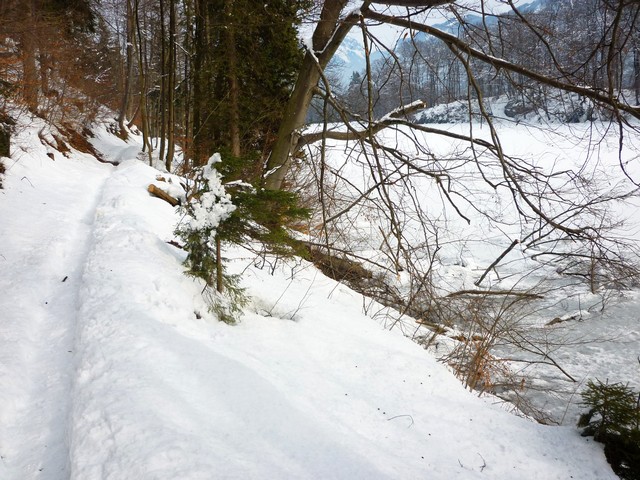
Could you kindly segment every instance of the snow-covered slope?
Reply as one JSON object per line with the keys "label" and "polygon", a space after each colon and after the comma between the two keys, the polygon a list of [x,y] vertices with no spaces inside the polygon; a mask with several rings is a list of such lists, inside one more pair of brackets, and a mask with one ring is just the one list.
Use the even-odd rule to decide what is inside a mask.
{"label": "snow-covered slope", "polygon": [[112,139],[105,156],[122,160],[114,167],[73,151],[68,158],[56,152],[51,160],[36,133],[47,126],[33,120],[20,126],[0,197],[0,474],[2,480],[53,479],[384,479],[613,479],[600,445],[580,436],[575,428],[543,426],[508,413],[490,397],[480,398],[464,389],[445,367],[397,331],[388,332],[362,313],[363,297],[325,277],[307,262],[295,261],[268,264],[239,249],[226,252],[252,300],[238,327],[217,322],[200,299],[201,285],[183,274],[184,252],[169,244],[178,217],[171,206],[147,194],[146,189],[159,172],[136,160],[136,145]]}

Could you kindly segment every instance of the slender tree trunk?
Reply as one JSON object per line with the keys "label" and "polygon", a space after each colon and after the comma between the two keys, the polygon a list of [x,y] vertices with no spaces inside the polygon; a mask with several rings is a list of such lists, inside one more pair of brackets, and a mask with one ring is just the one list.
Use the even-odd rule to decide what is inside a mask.
{"label": "slender tree trunk", "polygon": [[160,130],[159,135],[160,139],[159,152],[159,157],[160,159],[164,158],[167,127],[167,114],[166,116],[167,104],[168,64],[169,64],[167,48],[167,42],[165,24],[165,0],[159,0],[160,22],[161,63],[160,82],[160,97],[159,101],[160,117]]}
{"label": "slender tree trunk", "polygon": [[225,16],[227,20],[225,27],[225,34],[228,69],[227,73],[229,80],[229,131],[231,138],[231,156],[240,157],[240,113],[239,100],[238,71],[238,59],[236,50],[235,25],[233,14],[233,0],[225,0]]}
{"label": "slender tree trunk", "polygon": [[125,120],[127,116],[130,101],[133,70],[133,59],[134,53],[133,48],[135,23],[133,15],[132,0],[126,0],[126,44],[125,53],[126,57],[125,61],[126,63],[124,75],[124,89],[120,107],[120,111],[118,117],[118,122],[121,138],[126,139],[128,135],[125,124]]}
{"label": "slender tree trunk", "polygon": [[[181,111],[182,125],[182,131],[183,171],[187,172],[193,165],[192,137],[193,113],[193,80],[192,82],[194,43],[192,29],[188,29],[185,33],[181,49],[179,49],[183,56],[182,75],[182,83],[180,95],[183,100],[183,110]],[[183,0],[184,17],[188,23],[195,23],[193,15],[192,4],[192,0]]]}
{"label": "slender tree trunk", "polygon": [[194,44],[193,67],[193,116],[192,153],[195,166],[203,165],[206,161],[207,153],[204,148],[201,134],[206,120],[204,117],[205,111],[204,107],[206,100],[205,98],[206,86],[208,82],[205,71],[206,67],[205,63],[207,43],[206,40],[207,36],[206,31],[208,27],[207,19],[208,15],[207,0],[196,0]]}
{"label": "slender tree trunk", "polygon": [[215,243],[216,253],[216,290],[220,293],[222,293],[224,288],[223,279],[223,271],[221,249],[221,241],[219,237],[216,237]]}
{"label": "slender tree trunk", "polygon": [[134,41],[134,47],[137,51],[138,57],[139,69],[140,95],[139,104],[141,120],[141,126],[143,137],[143,151],[147,152],[150,166],[152,163],[152,147],[149,136],[149,120],[147,110],[147,81],[145,55],[144,56],[142,33],[139,15],[139,2],[136,0],[135,9],[135,20],[137,37],[137,41]]}
{"label": "slender tree trunk", "polygon": [[640,105],[640,50],[636,47],[633,51],[634,81],[634,85],[635,99],[636,105]]}
{"label": "slender tree trunk", "polygon": [[38,105],[38,80],[36,62],[36,44],[35,37],[37,34],[37,24],[35,0],[29,0],[26,2],[27,12],[27,20],[26,24],[28,28],[23,28],[21,41],[22,45],[23,81],[23,97],[26,104],[30,111],[36,113]]}
{"label": "slender tree trunk", "polygon": [[238,75],[237,56],[235,37],[235,27],[233,13],[233,0],[225,0],[225,14],[227,22],[225,31],[226,43],[226,49],[228,65],[229,97],[229,121],[231,154],[235,157],[241,156],[240,133],[239,91]]}
{"label": "slender tree trunk", "polygon": [[175,43],[176,27],[176,21],[175,0],[169,0],[169,52],[167,73],[168,77],[167,102],[168,106],[167,117],[167,151],[165,164],[167,171],[171,171],[175,147],[175,105],[176,71],[176,47]]}

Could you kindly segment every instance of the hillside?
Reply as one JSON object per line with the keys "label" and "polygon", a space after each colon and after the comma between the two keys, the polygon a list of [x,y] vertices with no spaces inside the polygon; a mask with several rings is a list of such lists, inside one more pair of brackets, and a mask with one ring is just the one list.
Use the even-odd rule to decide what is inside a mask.
{"label": "hillside", "polygon": [[225,251],[251,300],[238,326],[223,325],[206,309],[201,296],[202,285],[184,275],[184,252],[168,243],[179,217],[171,206],[148,195],[145,188],[163,174],[136,159],[140,138],[133,136],[127,144],[100,129],[95,145],[107,159],[119,159],[115,167],[73,150],[64,154],[42,144],[38,138],[51,129],[39,119],[22,117],[0,195],[0,309],[3,313],[0,328],[0,477],[4,479],[119,479],[300,478],[561,479],[615,479],[602,453],[602,446],[580,436],[576,428],[544,426],[509,412],[497,398],[470,393],[440,362],[397,330],[389,331],[362,313],[363,297],[326,277],[307,262],[257,258],[240,248]]}

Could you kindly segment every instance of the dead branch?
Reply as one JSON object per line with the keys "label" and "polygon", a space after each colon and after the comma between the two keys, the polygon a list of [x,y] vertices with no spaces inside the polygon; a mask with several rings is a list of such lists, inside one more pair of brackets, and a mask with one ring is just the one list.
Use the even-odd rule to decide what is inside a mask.
{"label": "dead branch", "polygon": [[174,207],[180,204],[180,201],[154,185],[155,184],[150,184],[147,189],[150,194],[155,197],[161,199],[165,201]]}
{"label": "dead branch", "polygon": [[474,281],[474,285],[479,286],[482,282],[490,270],[491,271],[494,267],[496,267],[501,260],[519,243],[519,239],[515,239],[505,251],[487,268],[483,274],[480,279],[475,282]]}

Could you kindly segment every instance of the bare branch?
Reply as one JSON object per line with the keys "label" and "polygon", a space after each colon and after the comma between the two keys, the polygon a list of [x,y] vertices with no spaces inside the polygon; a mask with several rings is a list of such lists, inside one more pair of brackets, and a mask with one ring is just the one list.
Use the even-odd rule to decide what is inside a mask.
{"label": "bare branch", "polygon": [[455,0],[378,0],[374,0],[370,3],[389,6],[414,7],[431,8],[447,4],[454,3]]}
{"label": "bare branch", "polygon": [[407,19],[384,14],[367,9],[362,14],[367,18],[381,22],[423,32],[441,40],[447,44],[470,56],[491,65],[497,69],[502,69],[522,75],[536,81],[558,89],[579,94],[600,104],[607,105],[631,115],[636,118],[640,119],[640,107],[635,107],[620,101],[609,93],[599,89],[567,82],[529,69],[523,66],[515,64],[504,59],[495,57],[470,46],[469,44],[453,35],[449,34],[431,26],[413,22]]}

